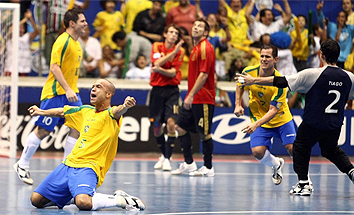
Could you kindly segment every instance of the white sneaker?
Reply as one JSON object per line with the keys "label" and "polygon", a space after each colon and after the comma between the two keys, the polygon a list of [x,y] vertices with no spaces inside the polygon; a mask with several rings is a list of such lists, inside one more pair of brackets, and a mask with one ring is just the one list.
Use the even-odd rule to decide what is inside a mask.
{"label": "white sneaker", "polygon": [[278,167],[272,167],[273,171],[272,179],[274,184],[277,185],[279,185],[282,181],[283,178],[282,173],[281,171],[284,165],[284,159],[282,158],[278,158],[279,162],[280,163]]}
{"label": "white sneaker", "polygon": [[17,174],[20,180],[25,183],[29,185],[33,185],[33,180],[30,176],[30,175],[29,171],[25,169],[20,167],[17,161],[13,166],[13,167]]}
{"label": "white sneaker", "polygon": [[165,158],[162,154],[159,158],[158,162],[154,165],[154,169],[162,169],[164,160],[165,160]]}
{"label": "white sneaker", "polygon": [[169,159],[165,158],[165,159],[162,166],[162,170],[167,171],[171,171],[171,164]]}
{"label": "white sneaker", "polygon": [[213,167],[210,169],[209,169],[205,166],[204,166],[199,169],[195,171],[189,173],[190,176],[203,176],[214,177],[215,175],[214,169]]}
{"label": "white sneaker", "polygon": [[195,162],[194,162],[190,164],[186,164],[188,163],[184,162],[180,164],[178,169],[172,171],[171,174],[175,175],[186,174],[187,174],[196,170],[197,170],[197,166]]}
{"label": "white sneaker", "polygon": [[121,190],[116,190],[113,195],[114,196],[120,196],[124,198],[126,202],[126,204],[125,208],[122,208],[130,211],[141,211],[146,209],[145,205],[143,201],[136,197],[132,196]]}
{"label": "white sneaker", "polygon": [[292,187],[292,188],[289,192],[290,195],[296,195],[305,196],[309,196],[311,195],[313,191],[310,186],[309,184],[301,185],[299,184],[301,183],[297,183],[296,185]]}

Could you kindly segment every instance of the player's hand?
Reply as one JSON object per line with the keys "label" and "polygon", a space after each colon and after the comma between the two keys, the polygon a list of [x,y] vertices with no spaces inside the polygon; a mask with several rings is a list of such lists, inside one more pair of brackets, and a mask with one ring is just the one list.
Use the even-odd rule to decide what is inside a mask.
{"label": "player's hand", "polygon": [[78,98],[75,92],[71,89],[66,92],[66,96],[69,102],[77,102],[78,100]]}
{"label": "player's hand", "polygon": [[189,95],[185,98],[183,105],[184,108],[188,110],[192,108],[193,97]]}
{"label": "player's hand", "polygon": [[35,105],[34,105],[29,108],[28,109],[29,112],[31,116],[35,116],[39,115],[39,113],[41,109],[39,108]]}
{"label": "player's hand", "polygon": [[238,117],[245,115],[244,114],[244,108],[242,106],[236,105],[234,110],[234,114]]}
{"label": "player's hand", "polygon": [[176,54],[178,52],[182,46],[184,42],[184,41],[182,38],[176,45],[174,50]]}
{"label": "player's hand", "polygon": [[134,97],[127,96],[124,102],[123,106],[127,107],[128,109],[136,105],[136,101]]}
{"label": "player's hand", "polygon": [[253,124],[250,124],[245,127],[241,130],[244,134],[245,133],[251,134],[256,130],[257,126],[255,123],[251,123]]}
{"label": "player's hand", "polygon": [[236,77],[234,79],[236,82],[241,84],[242,85],[252,85],[253,83],[253,79],[254,79],[251,75],[247,74],[248,73],[242,74],[236,73]]}

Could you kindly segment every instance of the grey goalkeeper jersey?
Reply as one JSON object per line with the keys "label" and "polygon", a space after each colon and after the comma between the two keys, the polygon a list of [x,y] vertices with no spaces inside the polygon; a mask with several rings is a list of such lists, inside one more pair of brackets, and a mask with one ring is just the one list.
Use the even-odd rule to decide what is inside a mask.
{"label": "grey goalkeeper jersey", "polygon": [[327,66],[320,68],[306,69],[294,75],[289,76],[285,76],[290,90],[302,93],[306,93],[305,102],[305,106],[303,118],[304,122],[312,127],[322,130],[332,130],[338,128],[343,124],[344,116],[344,110],[348,99],[354,99],[354,75],[351,73],[335,66]]}

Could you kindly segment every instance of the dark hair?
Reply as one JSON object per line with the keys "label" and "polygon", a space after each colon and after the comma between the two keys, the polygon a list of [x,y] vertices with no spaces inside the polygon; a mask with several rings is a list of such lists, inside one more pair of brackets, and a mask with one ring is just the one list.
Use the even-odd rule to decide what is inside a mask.
{"label": "dark hair", "polygon": [[346,19],[348,19],[348,13],[344,11],[339,11],[337,15],[337,18],[341,12],[345,14]]}
{"label": "dark hair", "polygon": [[80,9],[75,8],[70,10],[69,10],[65,13],[64,18],[64,25],[67,29],[69,26],[69,22],[72,21],[76,23],[77,22],[79,18],[79,14],[84,14],[84,11]]}
{"label": "dark hair", "polygon": [[272,10],[265,8],[267,9],[262,9],[260,12],[260,18],[265,17],[266,13],[266,11],[270,11],[272,13],[273,17],[273,22],[274,20],[274,15],[272,11]]}
{"label": "dark hair", "polygon": [[273,58],[279,57],[278,56],[278,50],[274,45],[270,44],[264,44],[263,46],[262,44],[260,51],[262,51],[264,49],[272,49],[272,54]]}
{"label": "dark hair", "polygon": [[167,33],[169,28],[171,27],[175,28],[178,32],[178,39],[181,39],[182,37],[182,29],[176,25],[172,23],[172,24],[167,25],[164,29],[164,33]]}
{"label": "dark hair", "polygon": [[[315,33],[319,28],[320,26],[316,23],[315,22],[312,26],[312,31],[314,35],[317,33]],[[316,34],[316,36],[317,36],[317,35]]]}
{"label": "dark hair", "polygon": [[262,46],[264,44],[263,39],[267,36],[271,37],[272,36],[268,33],[264,33],[266,34],[261,35],[259,41]]}
{"label": "dark hair", "polygon": [[203,18],[199,18],[195,21],[203,22],[205,25],[204,30],[208,32],[210,32],[210,27],[207,21]]}
{"label": "dark hair", "polygon": [[123,31],[119,31],[115,33],[114,33],[112,37],[112,41],[115,42],[119,39],[120,40],[124,40],[126,37],[126,33]]}
{"label": "dark hair", "polygon": [[164,5],[165,1],[163,0],[150,0],[153,2],[157,2],[161,4],[162,5]]}
{"label": "dark hair", "polygon": [[144,57],[146,61],[147,57],[143,54],[138,54],[138,55],[135,60],[134,63],[137,67],[137,64],[140,57]]}
{"label": "dark hair", "polygon": [[[353,4],[353,0],[349,1]],[[343,3],[343,1],[345,0],[342,0],[342,5]]]}
{"label": "dark hair", "polygon": [[100,5],[105,11],[106,9],[106,3],[108,2],[112,2],[116,5],[115,6],[118,4],[117,0],[100,0]]}
{"label": "dark hair", "polygon": [[339,44],[335,41],[331,39],[328,39],[328,40],[321,44],[321,48],[320,49],[322,52],[325,58],[325,60],[327,63],[334,64],[336,63],[340,54],[340,48]]}
{"label": "dark hair", "polygon": [[305,20],[305,24],[307,24],[307,17],[305,15],[301,14],[300,15],[299,13],[298,18],[303,17]]}

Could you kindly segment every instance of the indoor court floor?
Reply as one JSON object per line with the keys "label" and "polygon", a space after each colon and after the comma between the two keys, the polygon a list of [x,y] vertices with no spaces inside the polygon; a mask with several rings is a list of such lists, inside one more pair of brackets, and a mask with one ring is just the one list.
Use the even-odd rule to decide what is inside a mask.
{"label": "indoor court floor", "polygon": [[[12,167],[16,160],[7,158],[0,158],[0,214],[8,215],[16,214],[45,215],[60,214],[64,215],[77,214],[92,214],[96,215],[115,214],[241,214],[354,214],[354,186],[346,175],[339,172],[334,165],[321,158],[313,158],[310,167],[310,173],[314,186],[314,193],[307,197],[293,196],[289,195],[290,188],[297,182],[297,178],[293,170],[290,158],[285,156],[286,163],[283,169],[284,180],[278,187],[273,184],[271,178],[271,169],[260,164],[250,156],[214,156],[215,177],[190,177],[186,175],[178,176],[158,170],[154,170],[153,166],[157,160],[158,154],[118,154],[102,186],[98,188],[97,192],[111,194],[117,189],[123,190],[130,194],[141,198],[146,203],[146,210],[141,212],[128,212],[119,208],[113,208],[96,211],[80,211],[73,205],[67,206],[60,210],[55,207],[43,209],[37,209],[32,206],[29,199],[32,192],[39,184],[61,161],[62,153],[51,155],[37,153],[31,162],[31,175],[35,182],[33,186],[26,185],[19,180]],[[175,155],[171,166],[174,170],[182,160],[181,155]],[[202,157],[195,155],[198,167],[202,165]]]}

